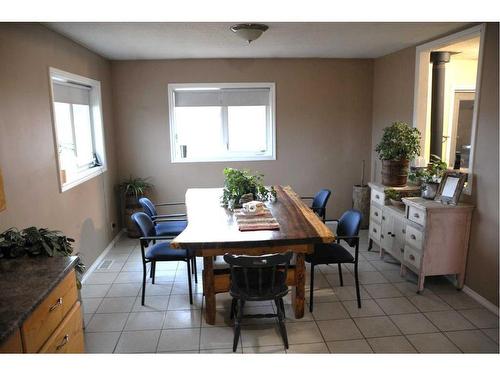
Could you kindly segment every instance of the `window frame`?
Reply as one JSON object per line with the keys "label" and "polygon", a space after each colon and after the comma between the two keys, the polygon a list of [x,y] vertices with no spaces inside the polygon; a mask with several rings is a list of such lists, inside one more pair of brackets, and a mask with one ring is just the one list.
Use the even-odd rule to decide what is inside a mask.
{"label": "window frame", "polygon": [[[107,166],[103,120],[101,90],[101,85],[100,81],[61,70],[53,67],[49,67],[50,106],[52,119],[54,146],[56,158],[56,163],[59,187],[61,193],[69,190],[107,171]],[[61,161],[59,155],[59,147],[55,112],[54,89],[54,81],[61,81],[61,84],[85,85],[89,87],[90,118],[93,150],[98,156],[102,165],[87,168],[83,167],[79,167],[77,178],[63,183],[61,175]],[[72,114],[73,109],[70,106]],[[73,122],[71,127],[74,128]]]}
{"label": "window frame", "polygon": [[[187,163],[210,162],[254,161],[276,160],[276,107],[275,82],[241,82],[239,83],[176,83],[168,84],[168,88],[167,92],[170,145],[171,163]],[[230,88],[269,88],[270,104],[267,109],[267,115],[269,120],[266,124],[267,128],[267,152],[260,155],[258,154],[251,155],[246,152],[238,153],[236,152],[218,157],[196,158],[182,158],[178,157],[176,151],[177,146],[176,138],[175,107],[175,91],[179,89],[195,89],[198,88],[217,88],[221,89]],[[226,115],[222,115],[222,125],[223,141],[228,143],[228,135],[227,112]]]}

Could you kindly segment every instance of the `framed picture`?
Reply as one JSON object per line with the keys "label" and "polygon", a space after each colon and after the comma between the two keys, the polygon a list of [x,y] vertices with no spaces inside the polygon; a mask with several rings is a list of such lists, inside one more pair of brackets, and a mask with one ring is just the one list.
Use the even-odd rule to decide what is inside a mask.
{"label": "framed picture", "polygon": [[443,175],[434,201],[439,201],[446,204],[456,205],[458,201],[466,180],[467,174],[455,171],[446,171]]}

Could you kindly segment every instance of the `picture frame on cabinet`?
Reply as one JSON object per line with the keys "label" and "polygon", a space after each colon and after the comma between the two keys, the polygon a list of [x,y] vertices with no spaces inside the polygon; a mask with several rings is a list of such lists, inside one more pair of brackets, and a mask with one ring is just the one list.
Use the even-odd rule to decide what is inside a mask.
{"label": "picture frame on cabinet", "polygon": [[467,174],[456,171],[451,171],[449,170],[444,172],[434,201],[438,201],[444,204],[456,205],[459,199],[467,178]]}

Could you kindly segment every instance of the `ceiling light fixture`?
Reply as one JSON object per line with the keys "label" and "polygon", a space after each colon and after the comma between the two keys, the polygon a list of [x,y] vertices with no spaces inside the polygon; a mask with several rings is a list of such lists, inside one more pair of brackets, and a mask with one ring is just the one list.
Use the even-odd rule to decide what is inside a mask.
{"label": "ceiling light fixture", "polygon": [[230,27],[231,31],[241,38],[247,41],[249,45],[253,41],[257,39],[269,28],[267,25],[263,24],[249,23],[244,24],[237,24]]}

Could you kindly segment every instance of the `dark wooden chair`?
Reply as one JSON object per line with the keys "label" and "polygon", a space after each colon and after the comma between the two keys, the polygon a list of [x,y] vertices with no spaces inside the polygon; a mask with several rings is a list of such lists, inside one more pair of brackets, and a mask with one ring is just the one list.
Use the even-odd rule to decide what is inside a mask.
{"label": "dark wooden chair", "polygon": [[305,196],[300,198],[307,200],[312,200],[311,209],[321,218],[324,223],[326,219],[326,206],[331,195],[331,191],[327,189],[323,189],[316,193],[314,197],[309,197]]}
{"label": "dark wooden chair", "polygon": [[[337,220],[332,220],[338,222],[337,231],[337,242],[329,244],[321,244],[315,245],[314,254],[307,254],[305,260],[311,264],[310,289],[310,304],[309,308],[311,313],[313,310],[314,270],[315,266],[321,264],[338,264],[340,285],[343,286],[342,270],[341,263],[349,263],[354,264],[354,271],[358,308],[361,308],[358,274],[359,236],[359,231],[362,215],[360,211],[353,209],[347,211]],[[354,256],[340,244],[341,240],[345,241],[350,247],[355,246],[355,254]]]}
{"label": "dark wooden chair", "polygon": [[[277,317],[280,331],[284,342],[284,346],[288,349],[288,341],[286,329],[284,321],[285,317],[283,298],[288,292],[288,287],[286,284],[286,277],[290,261],[293,253],[289,252],[284,254],[278,254],[259,256],[239,256],[228,254],[224,254],[224,260],[230,265],[231,279],[230,295],[232,296],[231,319],[235,319],[234,337],[233,346],[233,353],[237,348],[241,329],[242,317],[263,318]],[[243,310],[246,301],[265,301],[270,299],[276,303],[277,314],[262,314],[244,315]]]}
{"label": "dark wooden chair", "polygon": [[[141,304],[144,305],[145,301],[146,276],[147,274],[146,267],[147,263],[151,263],[151,273],[152,283],[154,284],[155,278],[156,262],[163,261],[185,261],[187,264],[188,279],[190,304],[193,304],[191,273],[190,263],[195,259],[194,253],[184,249],[175,249],[170,246],[170,241],[156,243],[159,241],[168,240],[172,238],[168,236],[159,236],[156,231],[156,227],[151,219],[146,213],[141,212],[137,212],[131,215],[131,219],[137,226],[141,235],[140,240],[143,269],[142,295]],[[195,272],[195,281],[197,284],[197,278]]]}

